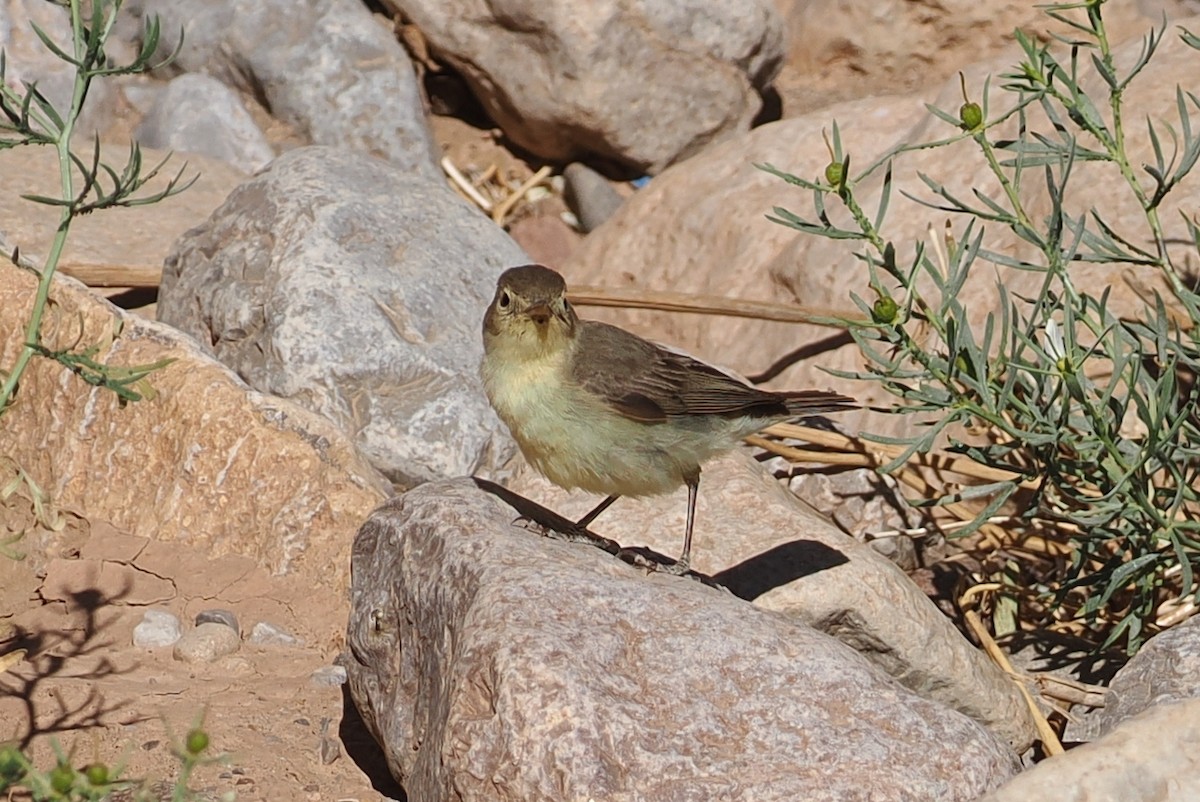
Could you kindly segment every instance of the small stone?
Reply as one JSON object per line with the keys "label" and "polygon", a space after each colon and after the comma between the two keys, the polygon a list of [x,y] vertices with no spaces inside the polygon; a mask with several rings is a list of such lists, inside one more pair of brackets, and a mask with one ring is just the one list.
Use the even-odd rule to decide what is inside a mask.
{"label": "small stone", "polygon": [[266,136],[253,119],[236,92],[215,78],[201,73],[186,73],[171,80],[162,91],[136,131],[140,144],[161,149],[204,154],[223,161],[249,173],[261,168],[274,158],[275,153]]}
{"label": "small stone", "polygon": [[152,648],[169,646],[180,640],[182,633],[181,623],[175,615],[167,611],[158,609],[149,609],[144,612],[142,621],[135,626],[133,633],[133,643],[135,647],[144,648]]}
{"label": "small stone", "polygon": [[302,645],[302,640],[283,629],[266,622],[258,622],[253,628],[249,638],[250,642],[259,645],[288,646],[297,646]]}
{"label": "small stone", "polygon": [[310,683],[315,686],[320,687],[338,687],[344,685],[347,680],[347,671],[343,666],[337,665],[332,665],[319,668],[312,672],[310,676]]}
{"label": "small stone", "polygon": [[213,662],[219,658],[236,652],[240,645],[238,633],[224,624],[210,622],[201,624],[185,634],[176,644],[173,655],[175,659],[189,663]]}
{"label": "small stone", "polygon": [[584,164],[577,162],[568,165],[564,171],[565,181],[564,198],[578,220],[583,231],[589,233],[614,214],[625,200],[604,176]]}
{"label": "small stone", "polygon": [[232,629],[240,635],[240,627],[236,616],[232,611],[225,609],[214,608],[204,610],[198,613],[195,618],[194,624],[198,626],[204,623],[217,623],[222,624]]}

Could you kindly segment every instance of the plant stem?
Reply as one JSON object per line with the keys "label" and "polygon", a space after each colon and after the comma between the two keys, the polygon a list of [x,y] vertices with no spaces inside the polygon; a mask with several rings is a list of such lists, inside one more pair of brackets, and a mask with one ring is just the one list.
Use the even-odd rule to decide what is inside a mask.
{"label": "plant stem", "polygon": [[[70,225],[74,216],[74,204],[61,207],[58,224],[51,246],[44,263],[26,330],[23,346],[11,371],[0,386],[0,413],[10,404],[24,370],[41,345],[41,325],[54,275],[64,250]],[[92,77],[87,65],[76,70],[70,107],[63,117],[63,124],[54,141],[59,167],[62,199],[69,202],[74,196],[70,140]],[[80,0],[71,0],[70,9],[75,55],[80,64],[84,64],[88,45],[81,15]]]}

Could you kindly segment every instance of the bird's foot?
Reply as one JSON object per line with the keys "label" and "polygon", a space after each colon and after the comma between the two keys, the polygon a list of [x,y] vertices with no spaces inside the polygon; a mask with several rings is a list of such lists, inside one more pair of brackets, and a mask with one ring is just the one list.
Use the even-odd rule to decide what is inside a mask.
{"label": "bird's foot", "polygon": [[690,568],[690,559],[685,556],[671,564],[659,565],[658,570],[665,573],[677,576],[684,576],[693,573]]}
{"label": "bird's foot", "polygon": [[618,558],[630,565],[644,569],[648,573],[658,571],[662,565],[646,556],[645,549],[636,547],[623,547],[614,555]]}
{"label": "bird's foot", "polygon": [[542,536],[550,536],[553,530],[548,526],[524,515],[522,515],[512,520],[512,525],[533,532]]}
{"label": "bird's foot", "polygon": [[585,528],[570,522],[560,528],[554,527],[531,519],[525,516],[520,516],[512,521],[514,526],[518,526],[541,536],[572,543],[582,543],[594,546],[611,554],[618,554],[620,547],[615,541],[593,533]]}

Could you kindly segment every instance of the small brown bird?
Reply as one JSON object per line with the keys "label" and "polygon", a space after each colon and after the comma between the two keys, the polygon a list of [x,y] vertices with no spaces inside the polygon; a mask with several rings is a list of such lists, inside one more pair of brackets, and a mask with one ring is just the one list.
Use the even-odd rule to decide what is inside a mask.
{"label": "small brown bird", "polygon": [[579,319],[566,298],[566,283],[557,272],[536,264],[507,269],[499,278],[496,293],[484,317],[482,374],[489,401],[510,430],[527,460],[540,472],[563,489],[579,488],[608,497],[576,523],[584,528],[619,497],[663,494],[685,484],[689,492],[683,552],[671,573],[685,573],[689,567],[696,500],[702,463],[734,447],[741,438],[774,423],[808,415],[854,409],[853,398],[826,391],[771,392],[755,388],[727,372],[604,323]]}

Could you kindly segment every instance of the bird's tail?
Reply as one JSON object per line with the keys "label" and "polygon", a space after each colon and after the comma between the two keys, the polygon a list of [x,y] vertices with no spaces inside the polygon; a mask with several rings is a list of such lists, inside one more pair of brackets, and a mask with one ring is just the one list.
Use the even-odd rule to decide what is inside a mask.
{"label": "bird's tail", "polygon": [[798,417],[826,413],[849,411],[859,408],[859,404],[852,398],[835,392],[811,390],[802,391],[787,391],[779,393],[789,413]]}

